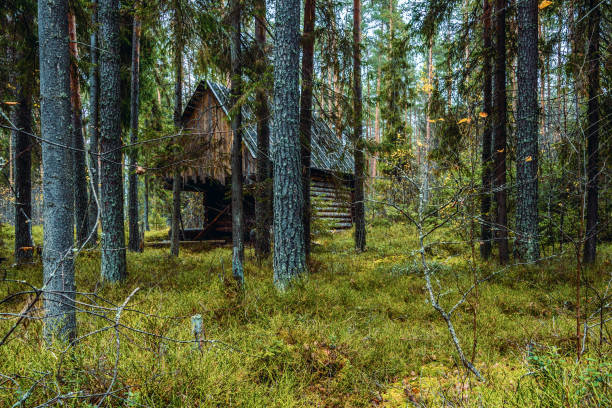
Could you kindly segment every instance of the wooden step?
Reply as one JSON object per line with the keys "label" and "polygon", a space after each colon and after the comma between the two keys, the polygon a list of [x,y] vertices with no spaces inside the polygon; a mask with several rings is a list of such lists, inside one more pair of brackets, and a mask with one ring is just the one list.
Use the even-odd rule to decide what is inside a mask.
{"label": "wooden step", "polygon": [[351,190],[350,189],[342,187],[338,187],[333,185],[315,184],[311,184],[311,190],[316,190],[339,191],[343,191],[348,192]]}
{"label": "wooden step", "polygon": [[314,214],[314,218],[321,218],[331,220],[345,220],[352,221],[353,219],[350,214],[327,213],[326,213],[317,213],[319,214]]}
{"label": "wooden step", "polygon": [[320,192],[312,191],[311,193],[311,197],[324,198],[336,199],[349,201],[350,203],[351,198],[351,194],[338,193]]}
{"label": "wooden step", "polygon": [[333,231],[334,230],[341,230],[348,229],[352,228],[352,223],[339,223],[332,226]]}

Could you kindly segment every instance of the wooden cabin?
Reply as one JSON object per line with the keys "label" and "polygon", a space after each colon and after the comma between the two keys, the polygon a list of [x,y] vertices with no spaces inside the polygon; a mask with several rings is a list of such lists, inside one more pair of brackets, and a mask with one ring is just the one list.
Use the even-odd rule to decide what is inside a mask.
{"label": "wooden cabin", "polygon": [[[231,236],[231,213],[230,200],[232,132],[229,120],[229,89],[219,84],[203,80],[198,85],[186,106],[182,115],[183,132],[179,138],[181,169],[181,185],[183,191],[203,192],[204,222],[203,230],[183,230],[182,238],[186,240],[216,239]],[[340,138],[321,120],[315,118],[313,122],[311,150],[311,193],[313,220],[323,219],[331,229],[346,229],[352,227],[353,161],[352,153],[347,137]],[[257,127],[255,116],[247,104],[242,107],[243,121],[243,173],[245,189],[244,209],[247,234],[254,226],[254,208],[253,185],[256,179]],[[271,139],[270,149],[275,148]]]}

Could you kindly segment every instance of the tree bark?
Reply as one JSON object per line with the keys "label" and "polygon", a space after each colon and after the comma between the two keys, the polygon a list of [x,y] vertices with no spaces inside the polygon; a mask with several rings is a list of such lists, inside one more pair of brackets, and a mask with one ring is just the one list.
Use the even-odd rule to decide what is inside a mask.
{"label": "tree bark", "polygon": [[232,222],[232,241],[233,245],[232,274],[237,283],[242,287],[244,280],[244,225],[243,202],[242,145],[242,109],[237,105],[242,92],[241,44],[241,9],[240,0],[230,0],[232,33],[231,38],[231,105],[233,110],[231,123],[233,138],[231,156],[232,183],[231,188]]}
{"label": "tree bark", "polygon": [[[270,139],[268,96],[265,83],[257,87],[256,94],[257,138],[257,155],[256,160],[257,172],[256,176],[257,188],[257,195],[255,203],[256,233],[255,251],[258,258],[262,259],[270,255],[270,228],[273,209],[272,180],[272,168],[269,149]],[[265,0],[256,0],[255,35],[257,46],[257,59],[255,68],[259,78],[264,78],[266,70],[266,34],[265,23],[266,5]]]}
{"label": "tree bark", "polygon": [[538,77],[538,0],[523,0],[517,4],[518,20],[518,63],[517,84],[518,94],[516,123],[517,153],[516,161],[517,169],[517,195],[515,252],[519,258],[534,263],[539,257],[538,218],[538,113],[537,99]]}
{"label": "tree bark", "polygon": [[101,2],[99,7],[100,45],[101,52],[99,57],[100,67],[100,139],[101,161],[100,171],[101,187],[102,243],[101,270],[103,279],[112,282],[117,282],[126,278],[126,260],[124,222],[122,162],[122,151],[120,116],[120,72],[119,49],[119,0],[106,0]]}
{"label": "tree bark", "polygon": [[28,7],[16,18],[17,30],[21,32],[19,40],[23,41],[23,45],[18,49],[14,64],[19,76],[16,80],[16,86],[15,95],[17,104],[12,112],[11,120],[16,129],[12,129],[9,147],[12,173],[13,177],[15,198],[15,244],[14,248],[15,264],[31,262],[33,254],[33,243],[31,233],[32,194],[31,159],[33,145],[32,132],[32,96],[35,90],[35,62],[37,49],[35,32],[31,31],[34,27],[34,9]]}
{"label": "tree bark", "polygon": [[181,185],[180,172],[177,167],[173,172],[172,207],[171,230],[170,255],[178,257],[179,253],[180,237],[180,229],[181,189]]}
{"label": "tree bark", "polygon": [[273,160],[274,173],[274,283],[279,290],[284,290],[290,282],[305,271],[305,260],[303,226],[303,205],[300,146],[299,139],[299,36],[300,0],[276,0],[274,91],[274,103],[275,107]]}
{"label": "tree bark", "polygon": [[145,174],[144,183],[144,201],[143,218],[143,222],[145,231],[150,231],[149,220],[149,178],[148,174]]}
{"label": "tree bark", "polygon": [[[381,141],[380,122],[380,108],[381,74],[381,63],[380,52],[378,56],[377,67],[377,73],[376,96],[375,116],[374,137],[378,147]],[[378,157],[375,153],[372,163],[372,177],[377,177],[377,161]],[[382,22],[381,24],[381,32],[382,30]]]}
{"label": "tree bark", "polygon": [[494,184],[496,199],[496,239],[498,247],[499,264],[505,264],[509,261],[508,244],[507,215],[506,157],[506,120],[507,116],[506,97],[506,12],[507,0],[496,0],[495,7],[496,18],[495,23],[496,34],[495,55],[495,76],[494,81],[495,85],[494,100],[494,144],[495,148],[494,159]]}
{"label": "tree bark", "polygon": [[76,289],[74,277],[73,244],[73,185],[72,152],[65,147],[72,145],[72,131],[69,70],[70,64],[68,26],[67,14],[68,10],[67,0],[38,0],[38,19],[41,105],[41,133],[47,143],[42,143],[44,211],[43,222],[44,239],[43,252],[44,326],[43,334],[46,341],[50,344],[53,340],[68,341],[76,338],[76,322],[74,302]]}
{"label": "tree bark", "polygon": [[589,74],[588,78],[587,137],[587,188],[586,211],[586,236],[583,253],[584,263],[589,264],[595,262],[596,258],[598,223],[598,199],[599,151],[600,108],[599,104],[600,82],[600,54],[599,50],[600,36],[600,24],[601,18],[600,1],[590,0],[589,4],[588,35],[589,40],[587,57]]}
{"label": "tree bark", "polygon": [[302,173],[302,191],[304,202],[303,224],[304,236],[304,248],[306,257],[309,258],[311,247],[311,241],[310,237],[311,233],[311,201],[310,197],[311,161],[312,117],[313,83],[314,51],[315,0],[305,0],[304,9],[304,24],[302,40],[303,47],[302,56],[302,85],[300,103],[300,122],[301,152],[303,172]]}
{"label": "tree bark", "polygon": [[69,43],[71,59],[70,68],[70,81],[72,113],[73,149],[74,193],[74,221],[76,228],[76,242],[79,247],[86,242],[90,230],[88,226],[88,192],[86,164],[86,156],[83,132],[82,119],[82,110],[77,61],[78,63],[78,53],[76,31],[76,23],[74,14],[71,10],[68,14],[68,22],[70,43]]}
{"label": "tree bark", "polygon": [[492,74],[491,57],[492,53],[491,28],[491,0],[483,0],[483,46],[484,50],[483,73],[483,111],[486,116],[483,130],[482,149],[482,184],[481,207],[481,242],[480,251],[482,259],[489,259],[491,255],[491,241],[492,237],[491,230],[491,192],[492,130],[491,126],[492,100]]}
{"label": "tree bark", "polygon": [[130,117],[131,121],[130,130],[131,130],[130,139],[131,147],[129,150],[129,161],[128,198],[129,206],[128,210],[129,226],[129,234],[128,249],[131,251],[140,251],[138,224],[138,181],[136,169],[138,154],[138,148],[135,146],[138,141],[139,99],[139,80],[141,21],[139,16],[135,13],[133,22],[132,43],[131,89]]}
{"label": "tree bark", "polygon": [[359,252],[364,252],[366,244],[365,216],[364,199],[364,179],[365,175],[364,170],[365,167],[362,118],[363,114],[362,97],[361,68],[361,0],[353,0],[353,98],[354,122],[353,126],[354,160],[354,190],[353,199],[355,232],[354,233],[355,249]]}
{"label": "tree bark", "polygon": [[89,100],[89,139],[89,167],[91,180],[90,184],[88,213],[90,233],[90,243],[95,243],[98,239],[97,233],[99,212],[98,214],[98,205],[100,198],[99,175],[99,96],[100,80],[99,76],[98,23],[98,0],[91,0],[92,7],[90,45],[90,57],[89,86],[90,99]]}
{"label": "tree bark", "polygon": [[[31,215],[31,152],[33,144],[30,135],[32,131],[32,90],[28,90],[25,77],[17,86],[17,100],[18,104],[13,112],[12,121],[17,130],[12,129],[12,141],[13,145],[12,154],[14,173],[15,213],[15,245],[14,249],[15,263],[20,264],[30,262],[32,257]],[[27,72],[23,76],[30,76]]]}
{"label": "tree bark", "polygon": [[[182,103],[183,57],[182,59],[183,47],[182,37],[179,28],[178,10],[175,10],[176,15],[175,28],[176,43],[175,56],[175,95],[174,122],[175,132],[180,132],[181,128]],[[171,242],[170,251],[171,255],[178,257],[179,253],[180,229],[181,190],[180,169],[179,171],[178,155],[175,155],[174,159],[177,163],[174,164],[173,177],[173,200],[171,226]]]}

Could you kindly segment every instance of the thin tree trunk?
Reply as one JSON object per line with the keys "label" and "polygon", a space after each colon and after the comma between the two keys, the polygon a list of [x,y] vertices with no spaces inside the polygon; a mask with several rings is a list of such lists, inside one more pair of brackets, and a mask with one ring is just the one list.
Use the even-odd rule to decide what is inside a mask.
{"label": "thin tree trunk", "polygon": [[241,9],[240,0],[230,0],[232,30],[231,37],[231,105],[233,110],[231,123],[233,138],[231,156],[232,183],[231,190],[232,218],[232,241],[233,245],[232,274],[237,283],[242,286],[244,282],[244,225],[243,202],[242,145],[242,107],[236,108],[242,92],[241,39]]}
{"label": "thin tree trunk", "polygon": [[31,75],[24,72],[24,80],[17,84],[17,100],[18,104],[13,112],[12,122],[18,130],[13,129],[12,133],[13,153],[15,205],[15,245],[14,250],[16,264],[31,262],[32,256],[31,215],[31,152],[33,144],[30,135],[32,131],[32,90],[29,84]]}
{"label": "thin tree trunk", "polygon": [[[256,88],[257,141],[256,173],[257,195],[255,202],[256,234],[255,251],[258,259],[262,259],[270,255],[270,230],[273,200],[272,191],[272,169],[269,150],[270,138],[268,95],[265,84],[261,84]],[[257,45],[257,59],[255,68],[259,78],[264,78],[266,70],[266,31],[265,24],[266,4],[265,0],[257,0],[255,4],[256,9],[255,24],[255,38]]]}
{"label": "thin tree trunk", "polygon": [[180,239],[180,221],[181,199],[181,183],[180,172],[177,166],[173,171],[172,198],[172,207],[171,230],[170,255],[178,257],[179,253]]}
{"label": "thin tree trunk", "polygon": [[537,104],[538,72],[538,0],[525,0],[517,4],[518,18],[518,64],[517,85],[518,93],[516,125],[517,151],[517,195],[515,251],[519,258],[532,262],[536,261],[539,257],[538,218],[538,178],[537,174],[538,166],[538,108]]}
{"label": "thin tree trunk", "polygon": [[490,212],[491,206],[491,186],[492,134],[491,122],[492,104],[492,77],[491,56],[492,52],[491,29],[491,0],[483,0],[483,42],[484,50],[483,73],[483,111],[486,116],[483,130],[482,151],[482,185],[481,208],[481,242],[480,251],[482,259],[489,259],[491,255],[491,216]]}
{"label": "thin tree trunk", "polygon": [[138,151],[136,145],[138,138],[139,104],[139,76],[141,24],[140,17],[135,13],[133,22],[132,45],[131,87],[130,120],[131,118],[130,135],[130,142],[132,146],[130,149],[128,173],[129,177],[128,184],[128,196],[129,206],[128,210],[129,224],[129,234],[128,249],[131,251],[140,251],[138,224],[138,180],[136,170]]}
{"label": "thin tree trunk", "polygon": [[144,184],[144,200],[143,219],[144,227],[145,231],[150,231],[149,220],[149,175],[145,173]]}
{"label": "thin tree trunk", "polygon": [[274,171],[274,281],[278,290],[284,290],[292,280],[305,271],[305,258],[303,234],[303,204],[299,134],[299,38],[300,0],[276,0],[274,95],[275,115],[273,135],[275,144],[273,165]]}
{"label": "thin tree trunk", "polygon": [[[378,59],[377,75],[376,96],[375,119],[374,133],[374,137],[377,144],[381,143],[380,120],[380,102],[381,94],[380,96],[381,88],[381,63],[380,54],[379,52]],[[373,160],[372,173],[373,177],[377,177],[377,155],[375,155]],[[382,26],[381,29],[382,32]]]}
{"label": "thin tree trunk", "polygon": [[11,133],[10,152],[10,158],[13,162],[10,168],[13,169],[15,201],[15,244],[14,249],[15,263],[19,264],[30,262],[33,254],[32,248],[33,244],[31,232],[32,194],[31,183],[31,157],[33,145],[32,132],[32,96],[34,92],[35,80],[34,62],[37,52],[35,33],[30,31],[34,26],[34,14],[28,11],[23,11],[16,20],[17,24],[23,29],[28,30],[21,33],[24,44],[30,48],[18,50],[15,64],[19,71],[20,77],[16,84],[16,99],[18,103],[12,113],[12,123],[18,129],[13,129]]}
{"label": "thin tree trunk", "polygon": [[598,224],[598,189],[599,161],[599,134],[600,122],[599,101],[600,85],[599,81],[600,75],[600,54],[599,50],[601,13],[600,8],[600,2],[596,0],[590,0],[589,5],[590,10],[588,22],[588,36],[589,40],[587,57],[589,74],[588,78],[587,139],[587,187],[586,220],[586,239],[584,245],[583,257],[586,264],[595,263],[596,255]]}
{"label": "thin tree trunk", "polygon": [[495,7],[496,25],[495,63],[494,122],[494,144],[495,148],[494,159],[494,184],[496,199],[496,239],[498,246],[499,264],[505,264],[509,261],[508,243],[507,214],[506,158],[506,84],[506,12],[507,0],[496,0]]}
{"label": "thin tree trunk", "polygon": [[306,257],[310,257],[311,244],[310,240],[311,230],[311,201],[310,197],[311,161],[311,148],[313,82],[314,52],[315,0],[305,0],[304,11],[304,25],[302,41],[303,46],[302,59],[302,85],[300,103],[300,126],[301,146],[302,164],[303,168],[302,179],[304,206],[303,226],[304,232],[304,246]]}
{"label": "thin tree trunk", "polygon": [[[175,132],[179,133],[181,128],[182,100],[183,60],[182,56],[183,50],[183,40],[179,30],[180,22],[178,18],[178,10],[174,10],[177,14],[175,24],[176,45],[175,54],[175,95],[174,122]],[[180,230],[181,186],[179,163],[175,163],[175,167],[173,171],[173,200],[171,226],[171,242],[170,251],[171,255],[178,257],[179,253]],[[174,160],[178,162],[179,157],[175,155]]]}
{"label": "thin tree trunk", "polygon": [[87,239],[90,230],[88,226],[88,191],[86,165],[86,156],[83,133],[82,120],[82,110],[77,62],[78,60],[78,53],[76,31],[76,23],[74,14],[71,10],[68,14],[68,21],[70,44],[69,43],[71,57],[70,72],[71,102],[72,107],[73,155],[74,187],[74,222],[76,226],[76,242],[78,246],[83,245]]}
{"label": "thin tree trunk", "polygon": [[89,102],[89,138],[89,166],[91,181],[89,185],[89,199],[88,216],[90,243],[95,243],[98,239],[97,233],[98,221],[98,202],[100,199],[99,176],[99,92],[100,84],[98,58],[99,54],[98,47],[98,0],[92,0],[91,34],[90,37],[90,57],[89,86],[90,99]]}
{"label": "thin tree trunk", "polygon": [[119,47],[119,0],[108,0],[100,3],[99,11],[100,33],[100,69],[100,139],[101,161],[100,175],[101,183],[102,235],[102,255],[101,259],[102,277],[107,281],[116,282],[126,278],[126,262],[123,197],[122,154],[121,130],[120,121],[120,76]]}
{"label": "thin tree trunk", "polygon": [[44,174],[43,183],[44,205],[43,227],[44,235],[43,256],[44,320],[43,338],[49,343],[56,339],[66,341],[76,338],[76,322],[74,302],[76,289],[74,277],[73,244],[73,183],[72,154],[70,150],[63,147],[72,145],[72,126],[70,92],[70,61],[67,13],[68,9],[67,0],[40,0],[38,6],[38,19],[41,105],[41,134],[47,142],[42,144],[42,150]]}
{"label": "thin tree trunk", "polygon": [[354,235],[355,249],[359,252],[364,252],[366,244],[365,215],[364,200],[364,175],[365,161],[364,156],[363,130],[362,126],[363,116],[361,72],[361,0],[353,0],[353,98],[354,120],[353,129],[354,133],[353,137],[354,149],[354,199],[353,203],[355,220],[355,231]]}

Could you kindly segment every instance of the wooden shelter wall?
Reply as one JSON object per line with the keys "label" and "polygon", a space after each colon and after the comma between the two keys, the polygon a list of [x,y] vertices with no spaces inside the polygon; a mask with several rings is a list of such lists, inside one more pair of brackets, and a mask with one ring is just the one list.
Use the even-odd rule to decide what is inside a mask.
{"label": "wooden shelter wall", "polygon": [[[182,158],[184,168],[181,173],[184,182],[202,183],[209,179],[216,180],[224,185],[231,175],[231,150],[233,135],[229,121],[223,109],[212,92],[207,89],[194,108],[192,114],[184,125],[183,135],[179,140],[182,147]],[[256,173],[255,159],[243,143],[243,173],[245,177]]]}

